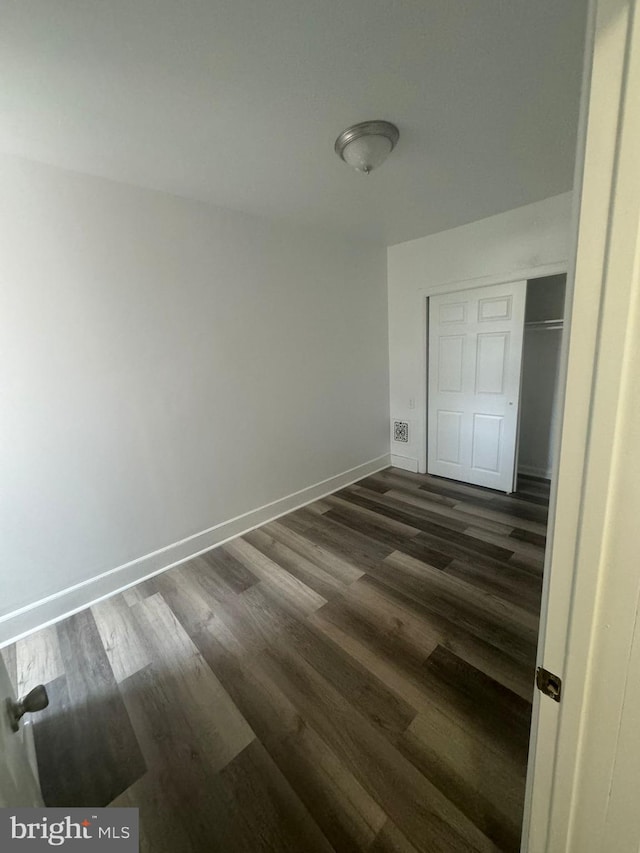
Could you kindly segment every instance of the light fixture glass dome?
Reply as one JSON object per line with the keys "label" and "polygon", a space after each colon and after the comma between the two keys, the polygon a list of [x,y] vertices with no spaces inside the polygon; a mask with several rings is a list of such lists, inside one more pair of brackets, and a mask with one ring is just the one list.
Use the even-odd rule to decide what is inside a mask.
{"label": "light fixture glass dome", "polygon": [[393,149],[399,138],[399,132],[395,125],[385,121],[378,120],[359,123],[342,132],[335,142],[335,151],[346,163],[362,173],[369,174],[372,170],[381,165]]}
{"label": "light fixture glass dome", "polygon": [[362,136],[347,144],[342,153],[343,160],[349,165],[367,174],[382,163],[386,158],[393,148],[391,142],[387,137],[379,136]]}

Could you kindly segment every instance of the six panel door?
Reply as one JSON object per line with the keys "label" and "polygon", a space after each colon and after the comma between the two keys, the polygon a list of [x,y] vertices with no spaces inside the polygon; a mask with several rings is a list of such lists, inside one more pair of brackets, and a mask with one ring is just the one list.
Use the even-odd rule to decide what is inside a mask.
{"label": "six panel door", "polygon": [[513,490],[517,441],[519,400],[526,291],[526,280],[466,290],[431,297],[429,301],[428,372],[428,473],[508,492]]}

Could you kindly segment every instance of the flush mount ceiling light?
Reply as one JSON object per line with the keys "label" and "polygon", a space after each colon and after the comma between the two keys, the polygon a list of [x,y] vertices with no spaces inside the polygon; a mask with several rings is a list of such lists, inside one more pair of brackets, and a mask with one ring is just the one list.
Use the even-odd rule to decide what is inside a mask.
{"label": "flush mount ceiling light", "polygon": [[346,163],[362,173],[368,174],[375,168],[381,165],[394,148],[399,138],[398,128],[392,123],[381,120],[373,120],[360,123],[352,126],[343,131],[336,140],[334,148],[339,157]]}

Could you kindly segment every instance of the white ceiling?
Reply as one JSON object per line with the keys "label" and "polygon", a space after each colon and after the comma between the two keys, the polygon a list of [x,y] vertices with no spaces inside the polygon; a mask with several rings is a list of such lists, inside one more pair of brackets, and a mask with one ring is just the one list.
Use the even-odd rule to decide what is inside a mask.
{"label": "white ceiling", "polygon": [[[0,149],[65,167],[192,197],[237,210],[292,219],[391,244],[448,228],[571,189],[586,0],[97,0],[0,0]],[[333,140],[349,123],[378,118],[392,120],[401,130],[399,146],[380,170],[367,178],[348,169],[333,153]]]}

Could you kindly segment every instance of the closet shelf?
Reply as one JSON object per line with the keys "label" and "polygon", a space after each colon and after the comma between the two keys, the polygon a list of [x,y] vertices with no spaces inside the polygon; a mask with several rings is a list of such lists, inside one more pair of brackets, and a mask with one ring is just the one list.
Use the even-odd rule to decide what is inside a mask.
{"label": "closet shelf", "polygon": [[555,329],[563,329],[563,318],[555,319],[532,321],[528,321],[524,323],[525,328]]}

